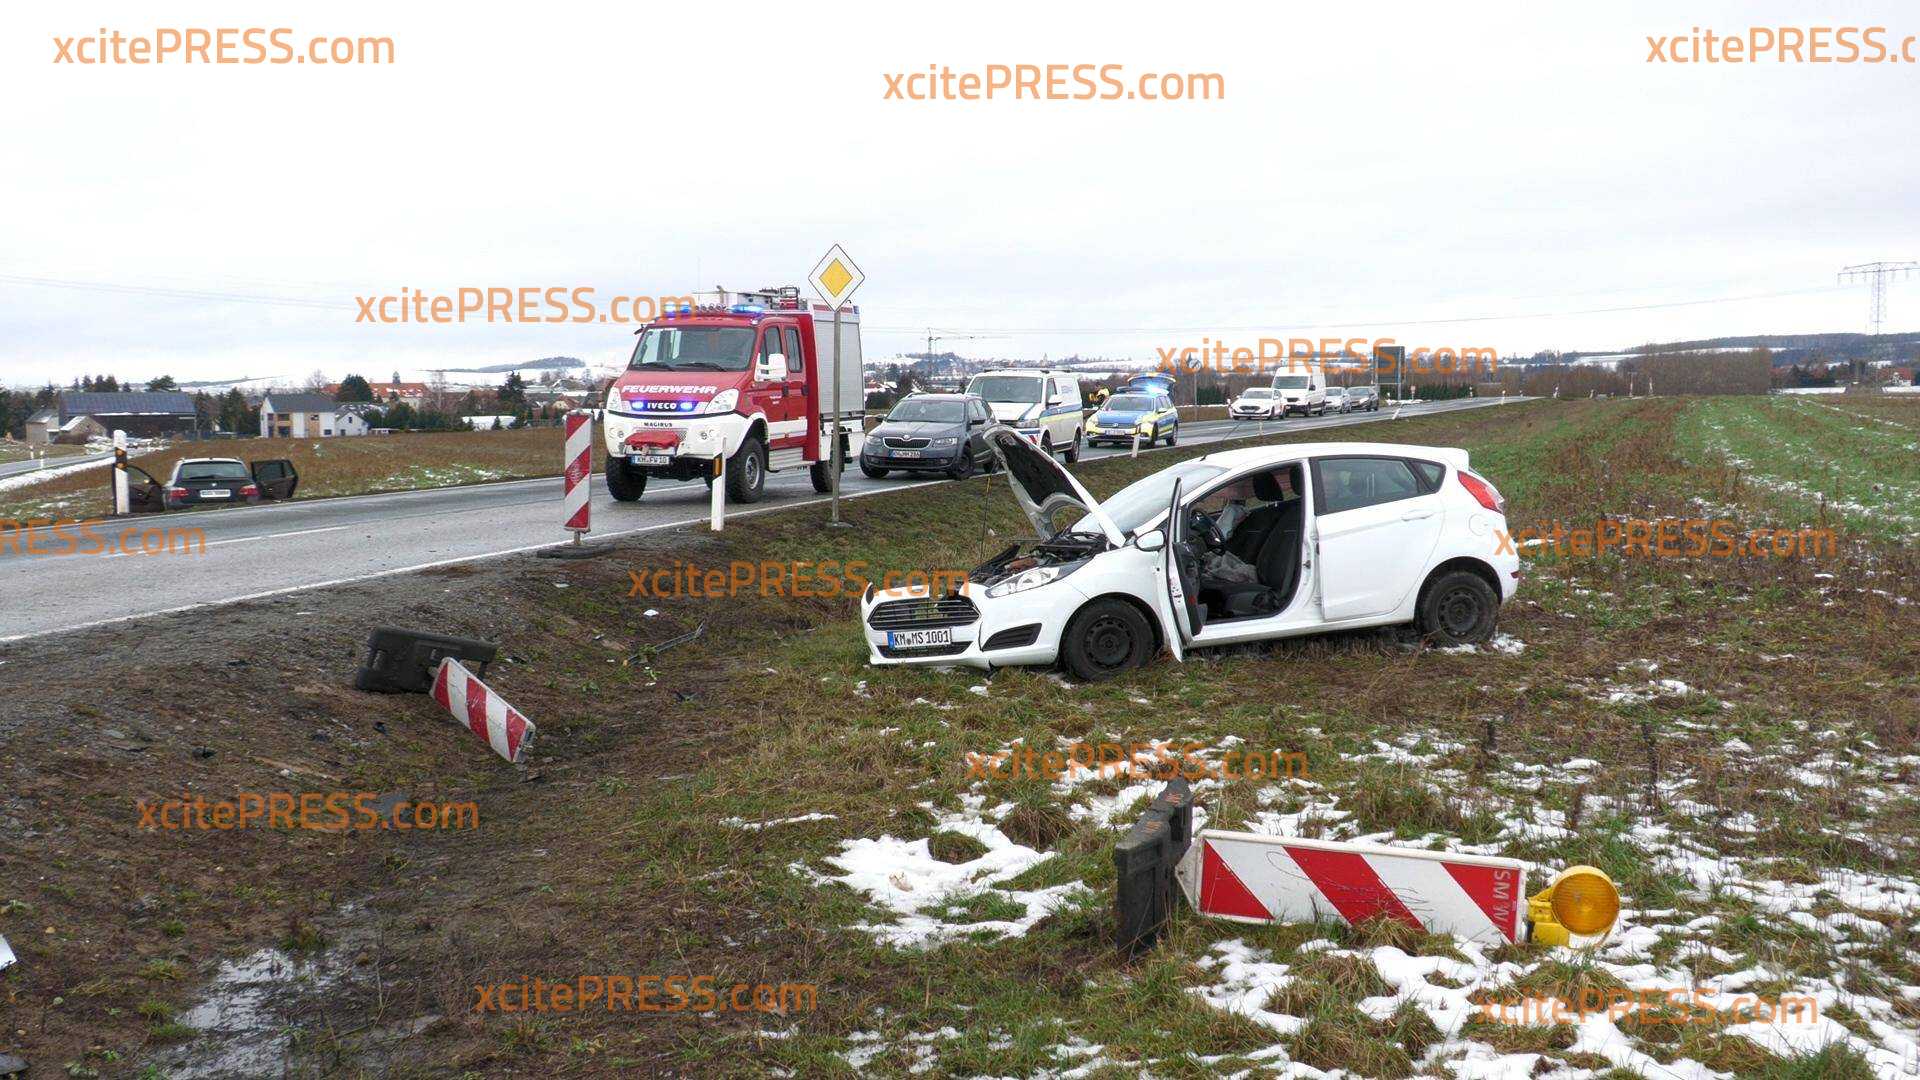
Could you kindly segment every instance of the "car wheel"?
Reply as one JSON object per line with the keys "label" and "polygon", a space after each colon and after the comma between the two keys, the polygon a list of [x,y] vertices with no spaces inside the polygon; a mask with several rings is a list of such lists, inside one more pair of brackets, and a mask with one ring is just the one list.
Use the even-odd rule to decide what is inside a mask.
{"label": "car wheel", "polygon": [[647,482],[647,474],[634,469],[627,461],[617,459],[608,461],[605,476],[608,491],[616,502],[632,502],[641,498]]}
{"label": "car wheel", "polygon": [[1489,641],[1495,633],[1499,600],[1493,588],[1480,575],[1467,571],[1453,571],[1442,576],[1431,584],[1419,603],[1416,614],[1416,625],[1423,637],[1440,646],[1475,645]]}
{"label": "car wheel", "polygon": [[815,462],[809,466],[809,475],[812,486],[816,493],[830,493],[832,489],[832,471],[830,462]]}
{"label": "car wheel", "polygon": [[1061,641],[1061,658],[1070,672],[1082,680],[1099,681],[1143,665],[1151,655],[1154,645],[1153,631],[1146,618],[1130,604],[1115,598],[1091,602],[1077,612],[1066,628]]}
{"label": "car wheel", "polygon": [[1076,429],[1072,443],[1064,455],[1066,463],[1074,463],[1079,460],[1081,452],[1082,434],[1080,430]]}
{"label": "car wheel", "polygon": [[761,442],[757,437],[749,436],[728,462],[726,468],[727,497],[732,501],[740,503],[751,503],[759,501],[764,491],[766,461]]}
{"label": "car wheel", "polygon": [[889,469],[872,466],[863,461],[860,467],[862,473],[870,479],[879,479],[884,478],[889,474]]}
{"label": "car wheel", "polygon": [[1171,447],[1177,445],[1178,436],[1176,428],[1168,433],[1165,440],[1167,446]]}
{"label": "car wheel", "polygon": [[947,470],[947,475],[953,480],[965,480],[974,474],[976,465],[971,453],[963,449],[954,466]]}
{"label": "car wheel", "polygon": [[1040,445],[1042,453],[1052,457],[1054,452],[1053,445],[1051,441],[1050,433],[1043,431],[1041,438]]}

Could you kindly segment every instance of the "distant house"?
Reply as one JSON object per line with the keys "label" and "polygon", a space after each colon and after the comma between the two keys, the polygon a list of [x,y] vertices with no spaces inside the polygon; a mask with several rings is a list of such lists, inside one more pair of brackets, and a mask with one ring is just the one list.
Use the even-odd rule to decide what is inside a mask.
{"label": "distant house", "polygon": [[473,430],[504,430],[510,427],[515,421],[516,417],[512,415],[483,415],[467,415],[461,418],[469,423]]}
{"label": "distant house", "polygon": [[[375,403],[383,406],[403,402],[416,409],[420,408],[430,391],[428,384],[417,382],[369,383]],[[319,391],[330,398],[338,394],[340,384],[330,384]]]}
{"label": "distant house", "polygon": [[323,394],[288,392],[269,390],[262,400],[260,410],[260,433],[262,437],[330,437],[368,434],[368,426],[363,417]]}
{"label": "distant house", "polygon": [[114,430],[124,430],[129,436],[151,438],[193,432],[199,423],[192,397],[182,392],[61,392],[54,405],[35,414],[26,422],[26,441],[40,445],[51,443],[84,443],[88,438],[108,435]]}

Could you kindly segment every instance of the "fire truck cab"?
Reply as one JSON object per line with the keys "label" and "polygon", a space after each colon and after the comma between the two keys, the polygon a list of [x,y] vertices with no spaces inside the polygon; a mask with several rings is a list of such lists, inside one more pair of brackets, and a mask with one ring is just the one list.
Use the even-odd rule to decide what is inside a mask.
{"label": "fire truck cab", "polygon": [[676,481],[714,477],[716,459],[724,458],[728,499],[749,504],[762,496],[766,472],[803,466],[809,468],[815,491],[829,491],[832,438],[841,439],[843,463],[858,459],[864,437],[864,384],[858,308],[849,304],[839,315],[840,367],[839,414],[834,416],[834,314],[825,304],[803,300],[796,286],[737,293],[717,292],[715,302],[680,307],[641,327],[626,370],[608,389],[603,417],[608,489],[616,501],[637,501],[652,476]]}

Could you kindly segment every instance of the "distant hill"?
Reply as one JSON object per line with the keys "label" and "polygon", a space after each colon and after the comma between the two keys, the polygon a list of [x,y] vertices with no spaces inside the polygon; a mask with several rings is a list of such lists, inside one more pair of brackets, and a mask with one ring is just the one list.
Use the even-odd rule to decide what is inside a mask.
{"label": "distant hill", "polygon": [[572,357],[556,356],[523,363],[514,363],[459,369],[466,372],[487,374],[549,369],[568,370],[586,366],[584,361]]}
{"label": "distant hill", "polygon": [[1890,346],[1895,359],[1905,361],[1920,357],[1920,332],[1888,333],[1877,339],[1862,333],[1826,333],[1732,336],[1656,344],[1620,350],[1566,352],[1559,355],[1564,362],[1573,363],[1585,358],[1615,358],[1633,355],[1648,348],[1658,352],[1708,351],[1766,348],[1773,352],[1774,366],[1803,365],[1811,361],[1842,363],[1856,359],[1880,359],[1883,345]]}

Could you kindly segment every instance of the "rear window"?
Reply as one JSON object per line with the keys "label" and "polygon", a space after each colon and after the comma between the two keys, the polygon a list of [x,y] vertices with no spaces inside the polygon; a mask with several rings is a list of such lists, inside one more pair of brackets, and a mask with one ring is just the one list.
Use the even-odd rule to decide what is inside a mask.
{"label": "rear window", "polygon": [[251,480],[251,474],[245,465],[237,461],[212,461],[202,462],[181,463],[176,473],[176,481],[233,480]]}
{"label": "rear window", "polygon": [[1437,491],[1440,487],[1445,474],[1444,466],[1432,462],[1413,460],[1408,463],[1413,469],[1425,492],[1430,493]]}

